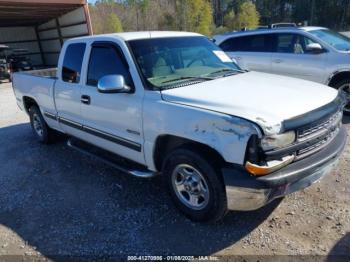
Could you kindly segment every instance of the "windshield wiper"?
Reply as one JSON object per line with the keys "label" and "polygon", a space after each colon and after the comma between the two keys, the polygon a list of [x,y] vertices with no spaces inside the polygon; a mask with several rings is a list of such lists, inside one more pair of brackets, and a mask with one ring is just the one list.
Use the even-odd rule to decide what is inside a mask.
{"label": "windshield wiper", "polygon": [[209,75],[213,75],[224,72],[231,72],[223,75],[224,76],[226,76],[224,77],[228,76],[238,73],[245,73],[245,71],[237,69],[225,68],[218,70],[210,73]]}
{"label": "windshield wiper", "polygon": [[162,82],[162,84],[167,83],[168,83],[184,80],[198,81],[202,80],[207,81],[207,80],[211,80],[215,79],[211,77],[197,76],[199,77],[195,76],[197,77],[191,76],[187,76],[189,77],[181,77],[170,80],[169,80]]}

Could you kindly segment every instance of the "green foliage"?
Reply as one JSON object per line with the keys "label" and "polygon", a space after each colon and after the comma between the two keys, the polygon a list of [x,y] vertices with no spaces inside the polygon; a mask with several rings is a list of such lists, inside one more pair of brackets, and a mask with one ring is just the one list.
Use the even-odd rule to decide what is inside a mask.
{"label": "green foliage", "polygon": [[209,2],[205,0],[196,0],[199,2],[200,6],[199,11],[197,15],[197,17],[195,17],[195,24],[194,31],[205,35],[210,35],[213,22],[213,12],[211,7],[210,2]]}
{"label": "green foliage", "polygon": [[177,21],[176,26],[179,30],[190,31],[198,32],[206,35],[210,35],[213,21],[213,12],[211,4],[208,0],[176,0],[176,13],[178,18],[175,20]]}
{"label": "green foliage", "polygon": [[237,25],[237,18],[235,13],[232,9],[231,11],[227,13],[224,17],[224,26],[231,30],[232,30],[236,29]]}
{"label": "green foliage", "polygon": [[308,25],[322,26],[337,30],[350,30],[350,0],[311,0],[307,1],[303,0],[256,0],[256,5],[261,15],[261,23],[267,25],[272,23],[285,22],[293,22],[302,24],[306,21]]}
{"label": "green foliage", "polygon": [[114,13],[112,13],[108,15],[107,20],[106,32],[104,33],[112,33],[123,32],[123,29],[122,24],[120,20],[116,14]]}
{"label": "green foliage", "polygon": [[212,30],[212,34],[215,35],[222,34],[230,31],[232,30],[224,26],[220,26],[218,27],[214,27]]}
{"label": "green foliage", "polygon": [[259,24],[260,15],[256,9],[256,6],[251,1],[247,1],[245,2],[244,2],[240,5],[236,23],[237,29],[246,28],[251,29],[256,28]]}
{"label": "green foliage", "polygon": [[[232,6],[232,8],[229,12],[228,11],[224,17],[224,26],[231,30],[239,30],[243,28],[247,28],[251,29],[256,28],[259,24],[260,15],[256,8],[255,4],[250,1],[240,1],[241,3],[238,7]],[[237,13],[235,13],[234,9],[237,9]]]}
{"label": "green foliage", "polygon": [[244,27],[250,28],[254,28],[259,25],[259,20],[262,25],[281,22],[293,22],[303,24],[305,20],[310,25],[315,25],[328,27],[338,30],[350,30],[350,0],[312,0],[308,1],[302,0],[98,0],[95,5],[90,5],[90,8],[94,32],[99,33],[122,31],[157,30],[178,30],[199,32],[208,35],[226,30],[239,30]]}

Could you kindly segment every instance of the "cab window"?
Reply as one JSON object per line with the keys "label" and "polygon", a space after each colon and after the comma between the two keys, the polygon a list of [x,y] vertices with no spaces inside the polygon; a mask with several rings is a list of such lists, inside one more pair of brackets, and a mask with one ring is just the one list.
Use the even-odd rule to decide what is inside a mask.
{"label": "cab window", "polygon": [[99,80],[103,77],[107,75],[120,75],[124,76],[125,82],[128,86],[132,86],[132,82],[128,67],[125,61],[123,56],[115,46],[109,45],[100,45],[98,46],[93,46],[91,51],[89,64],[88,71],[87,81],[87,85],[93,86],[97,86]]}
{"label": "cab window", "polygon": [[71,44],[66,48],[65,55],[62,67],[62,79],[64,82],[75,83],[79,83],[80,81],[81,71],[86,45],[85,43],[74,43],[76,44]]}

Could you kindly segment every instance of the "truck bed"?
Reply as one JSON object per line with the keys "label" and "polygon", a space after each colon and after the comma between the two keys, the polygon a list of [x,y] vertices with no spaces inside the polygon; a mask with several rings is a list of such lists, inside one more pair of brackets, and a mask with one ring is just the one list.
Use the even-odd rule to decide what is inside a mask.
{"label": "truck bed", "polygon": [[31,98],[35,100],[40,106],[40,108],[43,112],[41,113],[47,112],[56,113],[56,110],[54,100],[54,88],[56,80],[56,76],[57,68],[49,68],[51,69],[46,69],[27,71],[18,72],[13,74],[13,87],[17,102],[18,105],[22,110],[25,109],[25,103],[26,99]]}
{"label": "truck bed", "polygon": [[49,68],[45,69],[41,69],[37,70],[25,71],[20,72],[21,74],[25,74],[33,76],[48,78],[56,79],[57,72],[57,68]]}

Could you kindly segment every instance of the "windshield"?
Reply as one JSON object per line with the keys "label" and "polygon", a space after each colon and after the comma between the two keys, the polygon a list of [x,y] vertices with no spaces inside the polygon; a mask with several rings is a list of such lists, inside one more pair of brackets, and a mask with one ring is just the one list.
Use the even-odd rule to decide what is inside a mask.
{"label": "windshield", "polygon": [[340,51],[350,51],[350,38],[337,32],[326,29],[320,29],[322,30],[317,30],[309,31],[311,34],[321,39],[322,40],[335,48]]}
{"label": "windshield", "polygon": [[217,46],[205,37],[174,37],[172,38],[165,38],[138,40],[134,40],[129,42],[130,47],[143,76],[149,85],[153,88],[163,89],[178,86],[184,83],[195,83],[203,81],[208,81],[216,78],[230,75],[242,72],[238,66]]}

